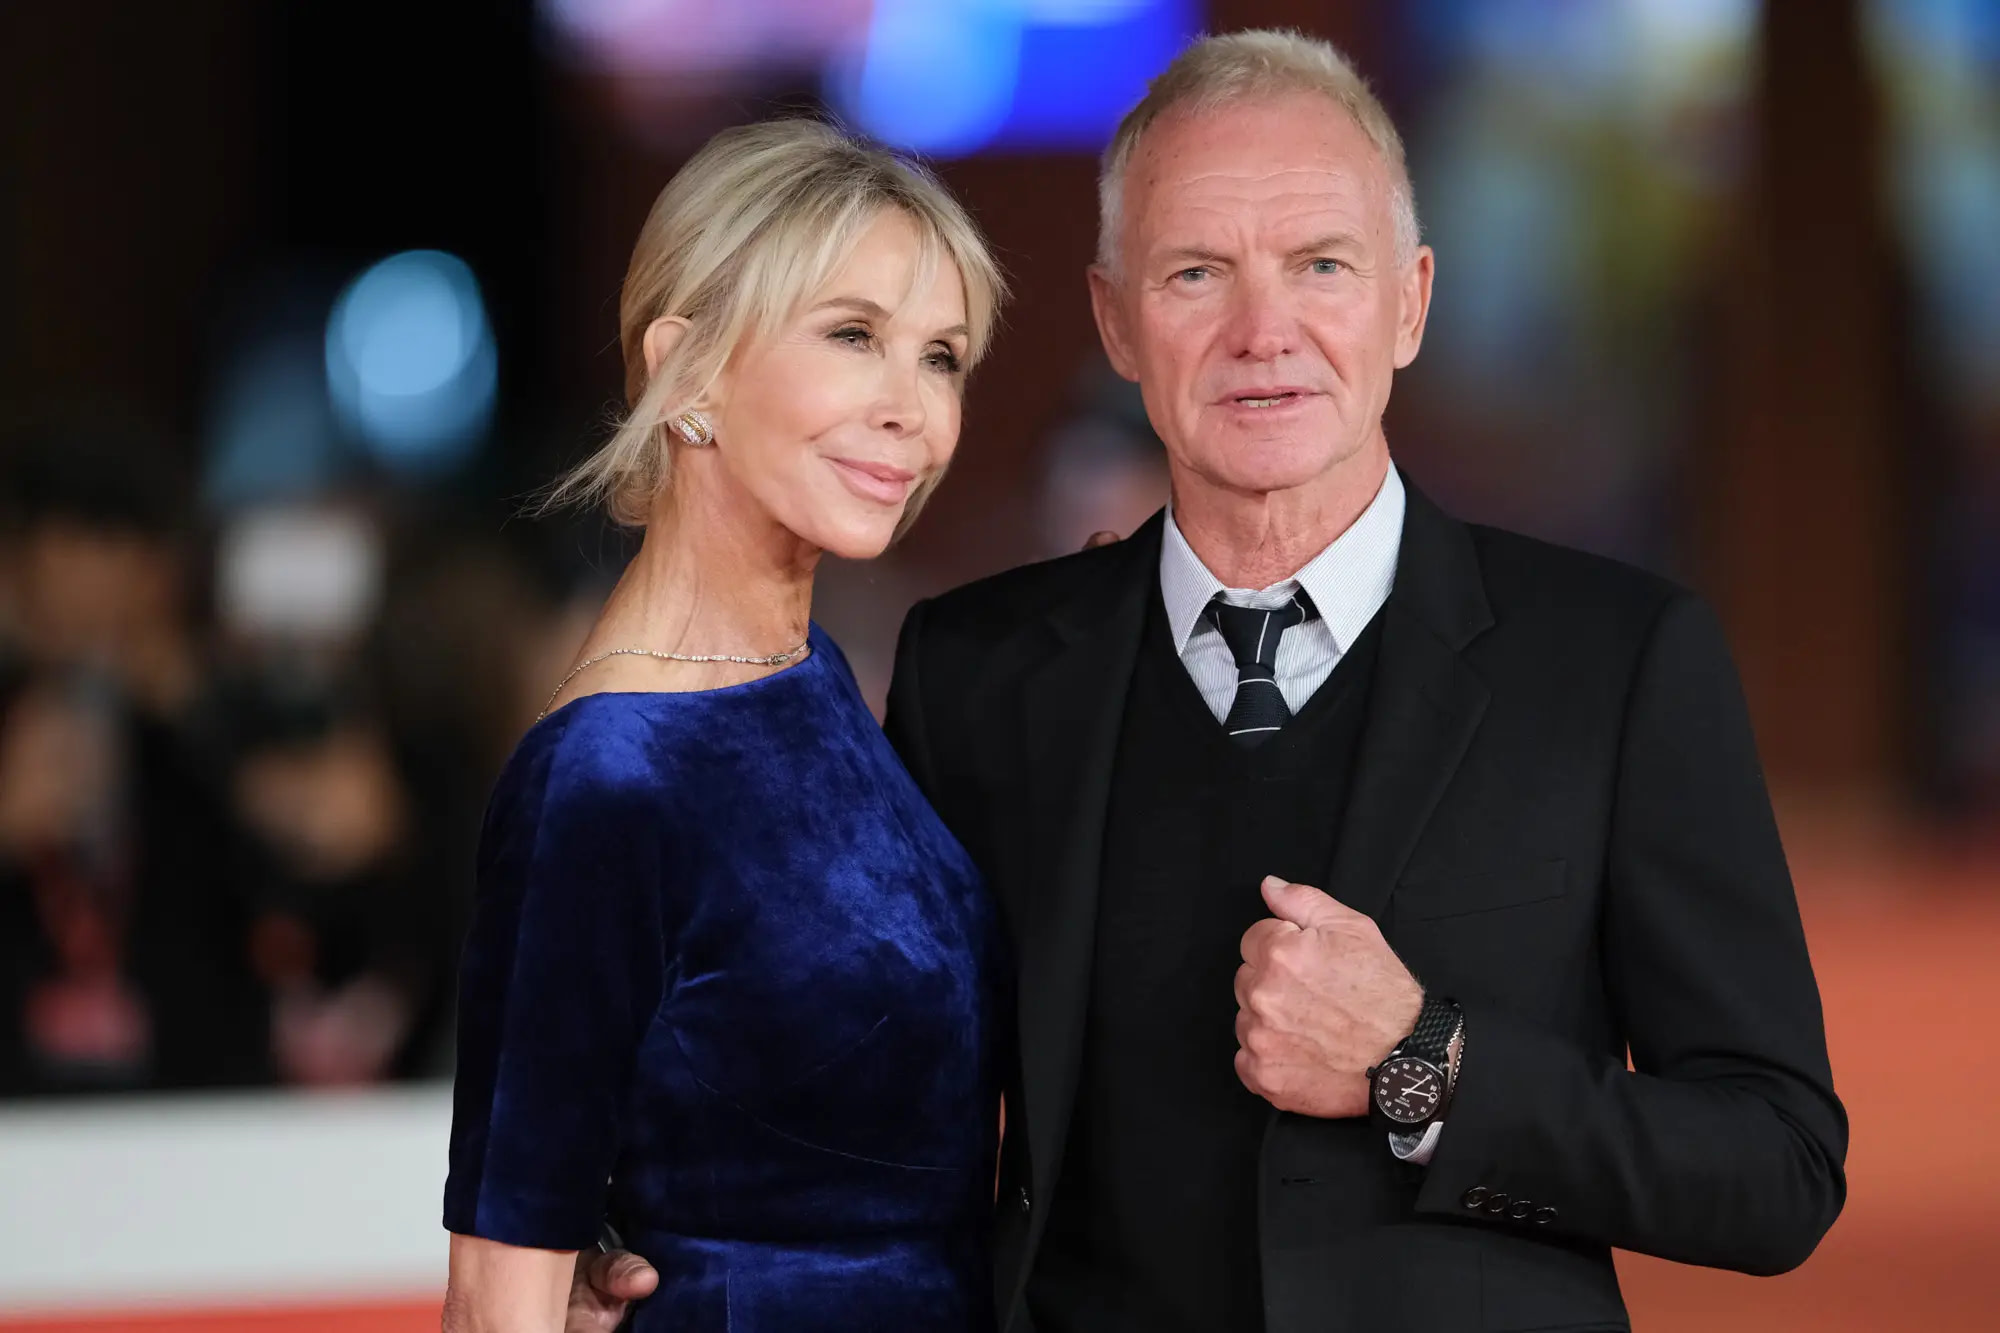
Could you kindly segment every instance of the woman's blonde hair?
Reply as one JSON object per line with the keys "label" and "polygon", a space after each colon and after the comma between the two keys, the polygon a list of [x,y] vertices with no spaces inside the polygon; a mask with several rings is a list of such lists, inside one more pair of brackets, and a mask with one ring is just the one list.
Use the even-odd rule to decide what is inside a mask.
{"label": "woman's blonde hair", "polygon": [[[710,140],[663,188],[640,231],[621,291],[620,324],[627,409],[609,441],[553,484],[541,508],[602,502],[617,523],[644,524],[654,495],[669,482],[672,446],[668,423],[700,399],[744,341],[772,332],[831,279],[884,209],[898,210],[915,224],[921,240],[917,288],[926,284],[941,258],[951,261],[963,281],[969,333],[967,367],[977,363],[988,347],[1005,289],[1003,277],[970,215],[922,164],[816,119],[773,120],[725,130]],[[644,356],[647,327],[666,315],[684,318],[690,326],[649,377]],[[914,494],[904,514],[906,526],[938,480],[934,476]]]}

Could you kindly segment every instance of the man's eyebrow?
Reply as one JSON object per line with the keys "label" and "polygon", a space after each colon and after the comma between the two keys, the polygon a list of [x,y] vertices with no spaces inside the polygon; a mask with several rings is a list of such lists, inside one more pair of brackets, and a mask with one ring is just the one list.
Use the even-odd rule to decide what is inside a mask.
{"label": "man's eyebrow", "polygon": [[1194,261],[1202,263],[1225,262],[1225,257],[1217,252],[1210,250],[1198,245],[1183,245],[1160,252],[1157,258],[1162,261]]}
{"label": "man's eyebrow", "polygon": [[1331,250],[1360,248],[1363,244],[1363,238],[1351,230],[1338,230],[1321,235],[1291,250],[1291,258],[1298,258]]}

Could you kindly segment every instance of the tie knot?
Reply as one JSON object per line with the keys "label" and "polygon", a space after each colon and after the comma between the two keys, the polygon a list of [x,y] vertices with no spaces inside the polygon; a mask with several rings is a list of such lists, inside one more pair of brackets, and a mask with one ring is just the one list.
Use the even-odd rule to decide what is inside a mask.
{"label": "tie knot", "polygon": [[1217,596],[1207,607],[1207,617],[1217,628],[1230,648],[1240,672],[1257,669],[1267,672],[1274,670],[1279,641],[1284,631],[1310,618],[1309,604],[1300,592],[1283,605],[1269,609],[1235,606]]}

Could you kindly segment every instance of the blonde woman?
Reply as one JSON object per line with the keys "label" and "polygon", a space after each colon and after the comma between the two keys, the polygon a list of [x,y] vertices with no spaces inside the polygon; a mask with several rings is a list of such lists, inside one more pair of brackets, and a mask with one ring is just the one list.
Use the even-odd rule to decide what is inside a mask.
{"label": "blonde woman", "polygon": [[496,782],[479,853],[479,909],[464,956],[458,1074],[444,1221],[453,1234],[445,1327],[453,1333],[553,1333],[562,1328],[575,1259],[611,1216],[661,1279],[635,1316],[637,1330],[978,1329],[992,1322],[985,1231],[993,1197],[1000,1049],[1009,1009],[997,924],[971,861],[922,798],[867,710],[839,650],[809,619],[816,561],[879,555],[935,485],[956,447],[966,373],[985,351],[1003,284],[971,220],[922,168],[816,122],[785,120],[719,134],[662,192],[637,242],[620,305],[630,419],[556,494],[600,501],[645,537],[574,664]]}

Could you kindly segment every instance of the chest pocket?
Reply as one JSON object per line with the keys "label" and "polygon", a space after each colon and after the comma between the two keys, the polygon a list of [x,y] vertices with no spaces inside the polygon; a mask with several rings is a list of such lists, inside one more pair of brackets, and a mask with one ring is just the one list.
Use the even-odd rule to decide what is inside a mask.
{"label": "chest pocket", "polygon": [[1593,953],[1594,914],[1589,894],[1569,892],[1565,861],[1553,859],[1487,867],[1464,875],[1413,878],[1395,888],[1386,935],[1403,960],[1424,983],[1461,998],[1504,997],[1510,1010],[1534,1016],[1557,1005],[1566,987],[1574,984],[1578,966]]}
{"label": "chest pocket", "polygon": [[1566,862],[1559,858],[1494,868],[1485,868],[1462,875],[1423,875],[1399,883],[1392,898],[1395,924],[1440,921],[1479,914],[1494,913],[1563,898],[1566,893]]}

